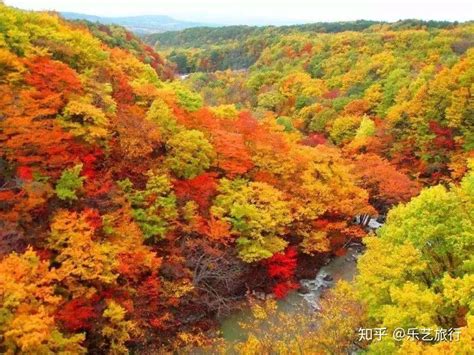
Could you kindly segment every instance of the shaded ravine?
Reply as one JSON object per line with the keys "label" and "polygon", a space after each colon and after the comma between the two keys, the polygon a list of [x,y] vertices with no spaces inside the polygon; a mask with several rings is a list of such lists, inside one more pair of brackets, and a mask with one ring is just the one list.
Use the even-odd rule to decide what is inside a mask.
{"label": "shaded ravine", "polygon": [[[348,246],[346,255],[342,256],[336,256],[318,271],[315,278],[310,280],[300,280],[301,286],[301,290],[305,290],[304,294],[296,291],[289,293],[285,299],[278,301],[278,312],[284,312],[290,314],[306,309],[310,311],[318,308],[319,300],[324,291],[332,287],[337,281],[341,280],[352,281],[356,275],[357,267],[357,260],[364,250],[362,244],[353,243]],[[239,323],[249,323],[252,319],[252,313],[250,309],[246,308],[238,311],[226,317],[221,320],[221,330],[223,338],[227,341],[241,341],[247,339],[247,332],[240,327]]]}

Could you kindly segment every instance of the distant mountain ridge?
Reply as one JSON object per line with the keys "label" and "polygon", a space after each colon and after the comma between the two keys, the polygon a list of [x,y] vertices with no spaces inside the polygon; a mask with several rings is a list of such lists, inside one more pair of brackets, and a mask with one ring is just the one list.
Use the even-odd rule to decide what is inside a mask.
{"label": "distant mountain ridge", "polygon": [[[319,22],[289,25],[279,26],[270,25],[260,26],[236,25],[212,26],[199,26],[199,28],[190,28],[179,31],[169,31],[166,33],[149,34],[143,39],[148,43],[153,45],[159,43],[162,48],[171,48],[175,47],[192,48],[208,47],[217,44],[221,45],[225,42],[230,42],[238,40],[242,42],[249,38],[257,38],[263,36],[267,36],[276,40],[279,35],[301,32],[308,33],[337,33],[347,31],[352,31],[361,32],[375,25],[384,25],[389,26],[393,30],[410,28],[417,29],[422,28],[425,26],[429,28],[449,28],[457,25],[459,22],[441,21],[428,21],[413,19],[407,19],[392,22],[365,20],[330,22]],[[469,21],[465,23],[473,22]]]}
{"label": "distant mountain ridge", "polygon": [[215,26],[212,24],[208,24],[178,20],[165,15],[146,15],[138,16],[116,17],[106,17],[70,12],[60,12],[61,16],[69,20],[84,20],[92,22],[97,22],[108,25],[114,24],[122,26],[137,34],[149,34],[170,31],[176,31],[183,30],[188,28],[204,26],[211,27]]}

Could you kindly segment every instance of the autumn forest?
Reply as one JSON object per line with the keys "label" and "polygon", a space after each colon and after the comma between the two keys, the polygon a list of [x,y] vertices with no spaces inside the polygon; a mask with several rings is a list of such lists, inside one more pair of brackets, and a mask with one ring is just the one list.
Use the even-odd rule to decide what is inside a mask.
{"label": "autumn forest", "polygon": [[[29,354],[473,354],[474,337],[474,23],[408,20],[391,23],[364,21],[284,26],[200,27],[139,37],[121,26],[63,19],[58,13],[20,10],[0,3],[0,354]],[[314,307],[308,306],[300,296],[308,292],[300,280],[314,279],[319,270],[336,258],[353,265],[355,276],[338,281],[326,274],[329,284]],[[396,329],[456,329],[460,339],[394,339],[390,334]],[[241,326],[246,336],[229,340],[221,330],[222,319],[241,311],[248,313]],[[384,329],[389,335],[377,339],[360,337],[360,329]],[[290,297],[300,297],[301,308],[286,313],[280,309]],[[361,251],[355,261],[347,257],[349,246]]]}

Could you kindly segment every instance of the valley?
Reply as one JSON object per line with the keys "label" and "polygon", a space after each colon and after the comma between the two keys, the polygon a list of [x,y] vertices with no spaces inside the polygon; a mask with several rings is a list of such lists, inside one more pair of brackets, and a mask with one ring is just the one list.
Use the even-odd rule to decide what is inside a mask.
{"label": "valley", "polygon": [[[305,25],[197,27],[198,23],[177,24],[163,16],[170,26],[156,32],[143,17],[117,24],[101,17],[22,10],[0,3],[0,354],[197,354],[470,354],[474,346],[474,23],[423,20],[322,22]],[[397,328],[459,331],[459,341],[391,337]],[[368,339],[360,336],[360,329],[384,329],[389,336]]]}

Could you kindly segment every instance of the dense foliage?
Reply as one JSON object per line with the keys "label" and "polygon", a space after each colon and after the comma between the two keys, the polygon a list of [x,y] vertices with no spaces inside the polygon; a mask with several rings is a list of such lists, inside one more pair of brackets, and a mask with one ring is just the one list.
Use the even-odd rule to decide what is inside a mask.
{"label": "dense foliage", "polygon": [[[474,229],[473,221],[474,213],[474,175],[471,171],[462,181],[460,185],[447,188],[441,185],[426,189],[417,197],[406,204],[401,204],[389,212],[386,225],[381,229],[378,237],[371,237],[366,239],[368,250],[358,263],[360,272],[357,281],[361,300],[367,305],[369,324],[385,327],[390,331],[398,327],[406,328],[437,329],[461,328],[460,342],[442,343],[432,345],[436,352],[457,354],[468,353],[472,348],[474,337],[473,271]],[[375,342],[369,347],[373,353],[392,352],[397,348],[394,340],[388,337],[379,342]],[[400,354],[429,351],[429,344],[412,344],[407,340],[401,345]]]}
{"label": "dense foliage", "polygon": [[[313,145],[328,141],[342,148],[343,153],[349,156],[362,153],[374,154],[396,165],[398,169],[429,184],[460,179],[466,171],[466,160],[473,148],[474,116],[472,101],[474,24],[445,24],[429,22],[403,21],[392,24],[371,24],[358,31],[356,26],[350,31],[334,33],[315,33],[300,27],[255,29],[244,28],[243,38],[237,40],[226,35],[225,29],[209,29],[209,43],[202,44],[191,35],[200,36],[205,29],[190,29],[176,35],[175,43],[187,58],[198,63],[192,70],[197,72],[183,82],[191,88],[200,92],[208,106],[230,105],[253,110],[257,117],[263,117],[270,112],[275,116],[275,121],[288,132],[299,131],[305,136],[304,144]],[[252,65],[238,71],[217,71],[228,67],[221,59],[228,60],[229,41],[237,48],[245,48],[257,58]],[[198,50],[218,60],[195,57]],[[366,155],[367,160],[374,160],[372,155]],[[204,63],[214,63],[209,68]],[[175,60],[171,53],[168,59]],[[213,51],[221,54],[214,56]]]}
{"label": "dense foliage", "polygon": [[[156,353],[210,345],[217,316],[229,311],[251,291],[270,293],[281,299],[298,286],[299,267],[305,262],[322,263],[329,254],[340,253],[348,242],[366,237],[366,229],[352,221],[356,215],[382,213],[416,195],[422,187],[436,182],[461,184],[447,188],[441,185],[423,191],[418,198],[393,208],[379,238],[367,238],[368,251],[362,262],[355,288],[343,283],[323,302],[328,313],[286,320],[302,344],[282,335],[286,323],[282,322],[272,335],[253,334],[246,343],[232,345],[233,350],[246,354],[294,350],[338,353],[350,345],[358,324],[424,326],[470,324],[473,233],[472,228],[472,176],[466,174],[473,147],[473,75],[472,24],[419,23],[377,24],[365,21],[349,24],[322,24],[285,28],[197,30],[184,35],[234,46],[237,35],[247,38],[240,48],[254,56],[240,63],[250,71],[198,73],[185,82],[173,79],[172,66],[151,48],[120,27],[66,21],[54,14],[19,11],[0,4],[0,334],[0,353]],[[419,320],[404,307],[403,294],[409,291],[438,306],[429,310],[421,302]],[[255,305],[257,323],[274,310],[274,303]],[[329,340],[310,327],[314,319],[335,336]],[[377,273],[370,265],[387,265],[388,275]],[[382,285],[368,296],[363,295],[374,282]],[[383,343],[380,352],[400,345]],[[226,64],[205,70],[233,67]]]}
{"label": "dense foliage", "polygon": [[277,27],[273,26],[263,26],[259,27],[245,26],[207,27],[192,28],[183,31],[159,33],[145,36],[145,41],[151,45],[155,45],[160,51],[164,51],[170,61],[176,64],[180,73],[185,73],[197,71],[209,71],[246,68],[255,63],[267,47],[275,45],[285,36],[296,34],[308,34],[312,36],[316,33],[337,33],[349,31],[357,32],[362,31],[370,32],[374,28],[382,26],[387,27],[393,30],[430,28],[434,29],[451,28],[456,27],[455,23],[440,21],[405,20],[390,24],[382,22],[359,20],[351,22],[339,22],[307,24]]}

